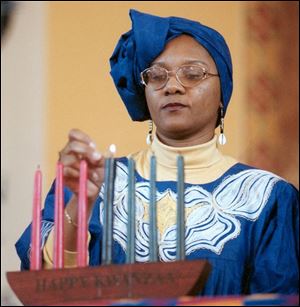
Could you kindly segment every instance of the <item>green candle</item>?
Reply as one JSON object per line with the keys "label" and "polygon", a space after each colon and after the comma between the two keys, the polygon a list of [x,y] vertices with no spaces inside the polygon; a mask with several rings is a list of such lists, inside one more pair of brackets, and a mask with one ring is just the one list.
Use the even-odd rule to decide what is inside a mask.
{"label": "green candle", "polygon": [[185,256],[185,213],[184,190],[184,159],[182,155],[177,156],[177,216],[176,239],[177,246],[176,255],[176,260],[184,260]]}
{"label": "green candle", "polygon": [[128,214],[127,235],[127,252],[126,263],[131,264],[135,262],[135,164],[134,160],[132,158],[128,159],[128,195],[127,210]]}
{"label": "green candle", "polygon": [[112,264],[112,253],[113,231],[113,212],[114,190],[114,183],[116,167],[115,166],[115,159],[112,157],[110,157],[105,160],[105,180],[104,178],[105,187],[103,205],[104,205],[103,232],[102,256],[102,264]]}
{"label": "green candle", "polygon": [[150,262],[156,262],[158,259],[158,254],[157,249],[158,251],[157,242],[157,218],[156,197],[156,158],[153,154],[153,156],[151,156],[150,167],[150,242],[149,246],[150,256]]}

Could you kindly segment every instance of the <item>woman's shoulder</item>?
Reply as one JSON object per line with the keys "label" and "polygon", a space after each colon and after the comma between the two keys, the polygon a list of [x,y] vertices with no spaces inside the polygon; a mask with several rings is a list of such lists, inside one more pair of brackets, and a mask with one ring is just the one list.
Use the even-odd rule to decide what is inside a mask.
{"label": "woman's shoulder", "polygon": [[[286,179],[282,177],[274,172],[261,168],[256,167],[245,163],[239,162],[238,162],[232,166],[228,171],[228,175],[234,175],[240,178],[241,177],[245,176],[246,177],[252,177],[253,180],[258,181],[272,181],[276,183],[277,184],[273,187],[279,189],[281,189],[290,190],[298,193],[298,189],[290,182]],[[225,173],[225,177],[227,177]]]}

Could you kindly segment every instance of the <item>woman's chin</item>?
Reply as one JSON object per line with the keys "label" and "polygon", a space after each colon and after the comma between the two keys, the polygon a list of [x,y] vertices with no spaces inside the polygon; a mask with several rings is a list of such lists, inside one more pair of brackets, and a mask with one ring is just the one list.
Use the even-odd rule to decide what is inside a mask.
{"label": "woman's chin", "polygon": [[157,134],[161,134],[167,136],[170,138],[175,139],[180,139],[185,137],[190,134],[191,129],[192,128],[185,124],[173,123],[175,124],[163,126],[165,127],[159,131],[161,132]]}

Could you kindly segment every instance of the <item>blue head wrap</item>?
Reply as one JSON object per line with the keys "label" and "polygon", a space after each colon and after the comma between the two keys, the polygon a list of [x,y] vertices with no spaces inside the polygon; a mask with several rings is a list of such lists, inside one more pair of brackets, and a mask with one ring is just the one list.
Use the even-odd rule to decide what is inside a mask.
{"label": "blue head wrap", "polygon": [[118,91],[133,121],[143,121],[151,118],[150,116],[145,97],[144,91],[144,87],[141,83],[140,76],[140,72],[147,68],[153,61],[164,49],[167,43],[172,39],[183,34],[187,34],[191,36],[205,47],[215,62],[220,77],[221,87],[221,97],[225,114],[232,92],[232,63],[229,49],[223,37],[216,31],[195,21],[177,17],[171,17],[165,18],[139,12],[135,10],[130,10],[130,15],[132,22],[132,29],[128,32],[122,35],[110,59],[111,70],[111,74]]}

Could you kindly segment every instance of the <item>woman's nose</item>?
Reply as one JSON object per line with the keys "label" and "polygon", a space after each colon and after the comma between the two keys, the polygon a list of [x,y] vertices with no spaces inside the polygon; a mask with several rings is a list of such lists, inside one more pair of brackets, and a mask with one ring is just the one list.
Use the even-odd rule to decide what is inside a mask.
{"label": "woman's nose", "polygon": [[185,91],[185,89],[180,83],[177,79],[175,74],[171,74],[173,75],[170,75],[164,88],[163,88],[165,95],[178,93],[183,94]]}

